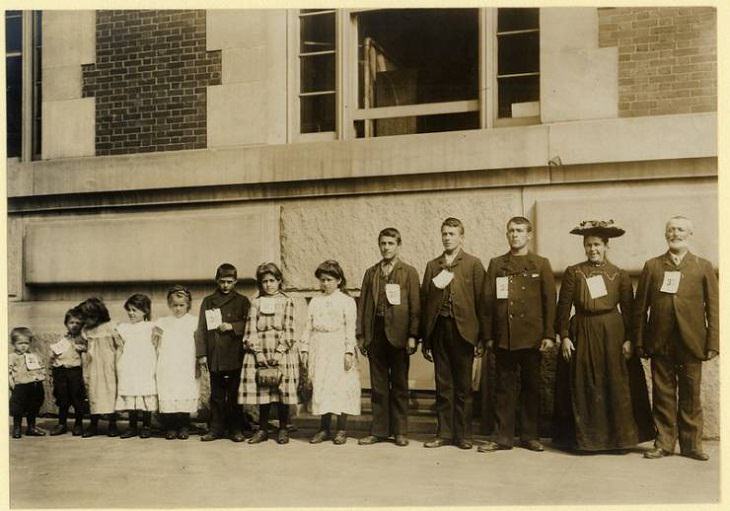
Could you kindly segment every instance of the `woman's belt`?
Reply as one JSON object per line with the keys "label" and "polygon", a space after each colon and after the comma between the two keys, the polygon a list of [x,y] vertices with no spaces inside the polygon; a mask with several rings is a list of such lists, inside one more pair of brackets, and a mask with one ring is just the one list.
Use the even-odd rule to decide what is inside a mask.
{"label": "woman's belt", "polygon": [[578,310],[576,313],[577,316],[587,316],[585,317],[600,316],[618,312],[617,308],[614,308],[606,310],[594,311],[582,310]]}

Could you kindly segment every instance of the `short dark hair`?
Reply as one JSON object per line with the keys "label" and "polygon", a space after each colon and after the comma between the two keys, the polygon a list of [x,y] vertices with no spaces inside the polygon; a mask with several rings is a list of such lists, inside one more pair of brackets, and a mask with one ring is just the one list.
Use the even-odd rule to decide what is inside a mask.
{"label": "short dark hair", "polygon": [[144,313],[144,319],[148,321],[151,315],[151,301],[148,296],[143,294],[137,293],[129,297],[125,302],[123,306],[125,310],[129,310],[129,307],[132,306]]}
{"label": "short dark hair", "polygon": [[187,310],[189,311],[191,307],[192,298],[192,294],[188,289],[181,285],[176,285],[167,290],[167,301],[168,305],[171,305],[171,299],[174,297],[184,298],[187,304]]}
{"label": "short dark hair", "polygon": [[462,222],[458,219],[453,217],[449,217],[444,220],[441,226],[441,229],[446,226],[452,227],[459,228],[461,234],[463,235],[465,232],[464,226]]}
{"label": "short dark hair", "polygon": [[527,225],[527,232],[531,232],[533,228],[532,224],[528,218],[521,216],[514,216],[507,221],[506,228],[509,229],[509,224],[523,225]]}
{"label": "short dark hair", "polygon": [[382,237],[391,237],[396,239],[398,245],[400,245],[402,241],[401,235],[399,231],[395,228],[391,227],[387,227],[380,231],[378,238],[378,244]]}
{"label": "short dark hair", "polygon": [[217,282],[221,278],[231,276],[235,279],[237,279],[237,270],[235,266],[229,263],[222,263],[217,269],[215,279]]}
{"label": "short dark hair", "polygon": [[110,315],[102,299],[98,297],[90,297],[76,307],[75,309],[80,312],[85,322],[87,319],[92,318],[97,325],[110,321]]}
{"label": "short dark hair", "polygon": [[319,265],[315,271],[315,276],[319,278],[323,275],[328,275],[337,279],[341,281],[338,287],[342,290],[346,288],[346,279],[343,271],[339,263],[335,260],[326,260]]}
{"label": "short dark hair", "polygon": [[18,340],[18,338],[22,336],[28,338],[31,343],[33,342],[34,336],[29,328],[25,327],[16,327],[11,330],[10,335],[10,340],[12,345],[15,345]]}
{"label": "short dark hair", "polygon": [[259,265],[256,270],[256,277],[257,287],[260,292],[264,292],[263,291],[262,281],[265,275],[270,274],[277,280],[281,283],[283,280],[283,276],[281,271],[277,265],[272,262],[267,262]]}
{"label": "short dark hair", "polygon": [[71,318],[75,318],[80,319],[83,323],[83,315],[77,306],[70,309],[65,313],[64,321],[64,325],[67,325],[69,321]]}

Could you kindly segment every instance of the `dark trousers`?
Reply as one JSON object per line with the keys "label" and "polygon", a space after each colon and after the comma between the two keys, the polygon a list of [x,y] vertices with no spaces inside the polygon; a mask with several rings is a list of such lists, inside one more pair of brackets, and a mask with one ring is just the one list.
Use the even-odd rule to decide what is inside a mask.
{"label": "dark trousers", "polygon": [[432,351],[434,360],[436,383],[436,400],[438,427],[437,436],[443,439],[457,441],[462,439],[471,440],[472,399],[471,384],[474,348],[470,343],[463,339],[459,333],[454,319],[441,316],[437,320],[432,337]]}
{"label": "dark trousers", "polygon": [[59,409],[59,423],[65,424],[68,414],[69,407],[73,406],[77,425],[81,423],[84,411],[84,406],[85,392],[81,367],[52,367],[53,385],[53,394]]}
{"label": "dark trousers", "polygon": [[34,420],[38,413],[44,401],[44,391],[42,382],[38,381],[37,382],[23,383],[16,384],[10,393],[9,410],[11,416],[18,418],[25,416]]}
{"label": "dark trousers", "polygon": [[212,433],[220,436],[224,435],[226,431],[231,434],[241,431],[243,426],[243,419],[242,408],[237,402],[238,390],[240,382],[240,375],[241,369],[235,370],[210,372],[210,428]]}
{"label": "dark trousers", "polygon": [[538,429],[540,394],[540,374],[541,352],[536,349],[524,349],[511,351],[498,348],[495,352],[496,368],[496,385],[495,422],[496,442],[505,446],[512,446],[514,442],[516,411],[519,404],[520,430],[520,439],[525,441],[538,439]]}
{"label": "dark trousers", "polygon": [[376,316],[374,332],[375,336],[371,344],[367,346],[372,393],[371,398],[373,420],[372,418],[371,434],[380,437],[387,437],[391,435],[407,435],[409,356],[405,348],[397,348],[388,341],[385,332],[384,318]]}
{"label": "dark trousers", "polygon": [[701,388],[701,362],[682,350],[680,333],[675,331],[665,353],[652,355],[651,363],[653,407],[652,412],[657,431],[655,446],[673,453],[678,436],[681,453],[686,453],[702,450],[703,417],[700,394]]}

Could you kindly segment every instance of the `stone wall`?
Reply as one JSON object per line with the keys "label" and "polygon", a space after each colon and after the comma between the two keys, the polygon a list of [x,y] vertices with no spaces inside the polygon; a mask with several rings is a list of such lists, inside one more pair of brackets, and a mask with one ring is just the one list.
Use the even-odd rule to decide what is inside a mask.
{"label": "stone wall", "polygon": [[96,155],[102,155],[206,148],[207,130],[207,86],[221,83],[221,52],[206,52],[206,11],[99,10],[96,19],[96,63],[83,66],[83,97],[94,97],[96,101]]}
{"label": "stone wall", "polygon": [[717,29],[716,10],[712,7],[657,7],[653,8],[609,8],[599,9],[599,46],[618,46],[619,116],[626,117],[715,111],[717,107],[717,52],[716,45]]}

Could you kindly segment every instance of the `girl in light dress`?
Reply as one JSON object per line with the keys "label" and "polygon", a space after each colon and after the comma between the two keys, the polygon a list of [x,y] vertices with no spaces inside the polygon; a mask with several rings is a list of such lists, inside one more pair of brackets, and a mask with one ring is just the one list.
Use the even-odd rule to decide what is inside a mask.
{"label": "girl in light dress", "polygon": [[167,302],[172,315],[157,320],[156,324],[160,331],[160,338],[158,346],[157,371],[156,375],[159,409],[166,432],[165,438],[169,440],[177,439],[186,440],[189,436],[190,414],[198,412],[199,386],[196,377],[196,362],[194,333],[197,327],[197,318],[189,313],[192,299],[190,291],[182,286],[176,285],[167,292]]}
{"label": "girl in light dress", "polygon": [[[159,335],[150,319],[151,309],[151,302],[148,296],[141,294],[134,294],[124,303],[130,322],[117,324],[117,331],[122,340],[117,362],[118,380],[116,406],[116,411],[129,411],[129,428],[119,436],[126,439],[139,435],[140,438],[149,438],[151,434],[151,413],[158,410],[158,402],[155,376],[157,355],[156,344]],[[142,412],[142,429],[138,429],[138,412]]]}
{"label": "girl in light dress", "polygon": [[[333,438],[334,444],[339,445],[346,443],[347,415],[360,415],[361,389],[355,349],[356,301],[342,291],[346,285],[346,279],[338,261],[328,260],[318,266],[314,274],[319,280],[322,294],[312,298],[308,308],[306,327],[301,340],[302,363],[307,367],[309,376],[312,381],[312,414],[321,416],[320,430],[311,438],[310,443],[319,443]],[[332,438],[331,425],[333,415],[337,415],[336,434]]]}
{"label": "girl in light dress", "polygon": [[[292,298],[281,292],[282,274],[279,268],[273,263],[264,263],[257,268],[256,275],[259,294],[252,302],[246,323],[243,341],[246,352],[244,356],[238,402],[245,405],[258,405],[260,428],[249,441],[252,445],[268,440],[267,424],[269,419],[271,404],[276,404],[278,409],[279,427],[277,438],[279,444],[288,443],[289,405],[297,405],[298,365],[298,351],[294,342],[294,303]],[[258,384],[256,376],[257,368],[278,367],[282,375],[280,383],[275,387]]]}

